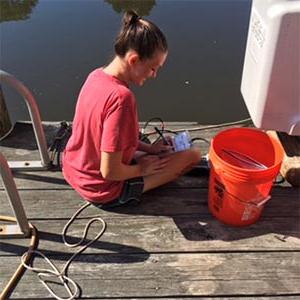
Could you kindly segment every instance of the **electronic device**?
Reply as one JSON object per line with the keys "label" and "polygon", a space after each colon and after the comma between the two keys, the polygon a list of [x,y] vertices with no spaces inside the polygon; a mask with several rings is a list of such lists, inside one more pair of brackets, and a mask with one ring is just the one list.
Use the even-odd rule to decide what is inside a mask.
{"label": "electronic device", "polygon": [[184,131],[178,134],[173,138],[173,144],[175,153],[176,152],[185,150],[191,148],[192,143],[191,140],[190,136],[188,131]]}

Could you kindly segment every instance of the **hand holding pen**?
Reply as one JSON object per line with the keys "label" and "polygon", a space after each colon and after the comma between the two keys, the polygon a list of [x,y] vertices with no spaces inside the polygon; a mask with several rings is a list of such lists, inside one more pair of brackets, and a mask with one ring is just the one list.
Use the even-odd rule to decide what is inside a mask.
{"label": "hand holding pen", "polygon": [[172,141],[170,137],[165,137],[160,130],[156,127],[154,127],[155,131],[158,133],[161,138],[161,139],[158,143],[152,144],[151,148],[152,148],[154,154],[161,154],[165,153],[166,154],[172,152],[173,152],[174,149]]}

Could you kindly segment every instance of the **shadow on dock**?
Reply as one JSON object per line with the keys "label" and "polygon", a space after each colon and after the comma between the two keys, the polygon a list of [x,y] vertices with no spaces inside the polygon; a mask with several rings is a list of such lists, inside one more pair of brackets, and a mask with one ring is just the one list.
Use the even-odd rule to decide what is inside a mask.
{"label": "shadow on dock", "polygon": [[[140,205],[133,207],[123,207],[106,210],[121,214],[144,216],[160,216],[171,217],[179,230],[187,240],[194,241],[204,241],[213,240],[232,241],[251,238],[271,233],[285,236],[282,242],[289,237],[300,239],[300,226],[299,222],[300,216],[300,203],[299,199],[300,193],[299,189],[288,187],[274,187],[271,200],[266,205],[259,220],[255,224],[245,227],[234,227],[223,224],[210,215],[208,208],[207,200],[208,194],[203,189],[188,191],[193,194],[192,199],[188,199],[188,193],[185,191],[172,191],[162,188],[143,195],[143,200]],[[174,193],[173,204],[171,204],[170,198],[163,194],[169,194]],[[286,218],[290,218],[290,222],[286,222]]]}

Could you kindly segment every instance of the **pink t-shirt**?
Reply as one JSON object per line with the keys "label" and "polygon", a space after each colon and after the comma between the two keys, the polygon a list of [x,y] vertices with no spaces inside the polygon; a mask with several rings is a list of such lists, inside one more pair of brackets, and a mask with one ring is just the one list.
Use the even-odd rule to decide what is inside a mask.
{"label": "pink t-shirt", "polygon": [[130,164],[138,144],[138,130],[139,130],[135,97],[125,83],[114,77],[104,73],[102,69],[95,69],[88,77],[80,92],[74,117],[72,135],[69,140],[65,149],[63,159],[63,175],[70,185],[85,199],[92,202],[106,203],[114,199],[120,195],[123,185],[123,181],[111,181],[103,178],[100,171],[101,155],[101,151],[108,152],[112,152],[123,151],[123,163]]}

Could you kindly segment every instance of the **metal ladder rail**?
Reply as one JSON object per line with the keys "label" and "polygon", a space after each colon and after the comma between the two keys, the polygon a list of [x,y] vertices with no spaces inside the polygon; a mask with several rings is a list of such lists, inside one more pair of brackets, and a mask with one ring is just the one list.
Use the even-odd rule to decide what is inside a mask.
{"label": "metal ladder rail", "polygon": [[38,107],[36,102],[31,92],[25,85],[10,74],[0,69],[0,81],[4,81],[18,91],[25,101],[28,109],[33,126],[34,132],[38,147],[41,161],[8,161],[9,167],[13,170],[34,170],[47,169],[50,165],[50,160],[49,155],[47,149],[47,144],[42,124]]}
{"label": "metal ladder rail", "polygon": [[16,218],[17,224],[0,225],[0,238],[15,237],[28,237],[31,233],[27,217],[18,192],[11,170],[4,156],[0,153],[0,172],[4,185],[6,191],[12,208],[14,212]]}

